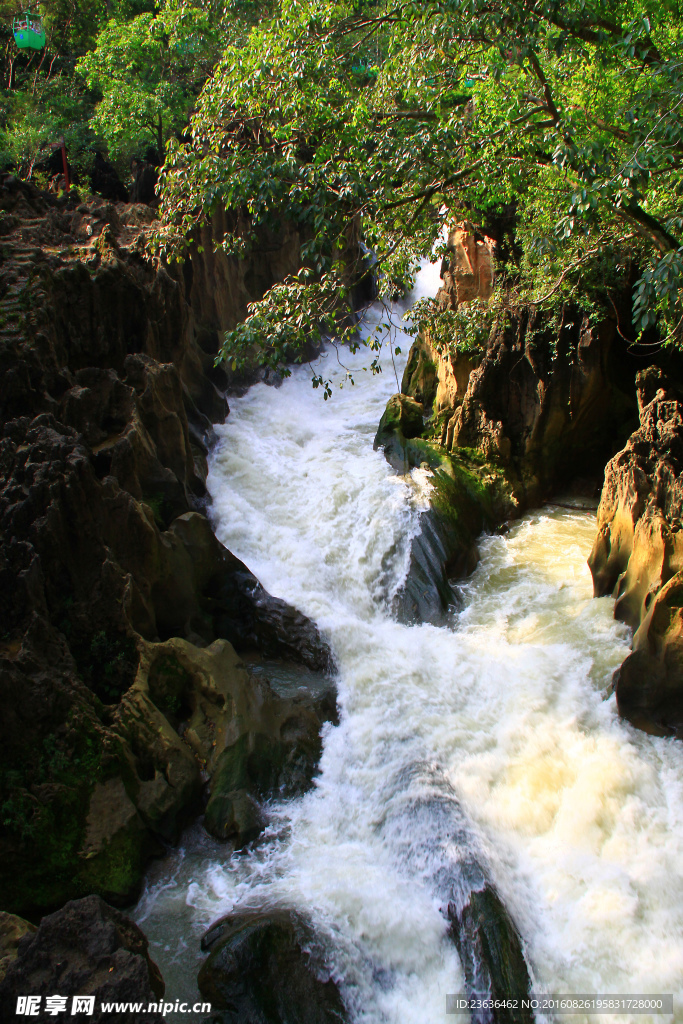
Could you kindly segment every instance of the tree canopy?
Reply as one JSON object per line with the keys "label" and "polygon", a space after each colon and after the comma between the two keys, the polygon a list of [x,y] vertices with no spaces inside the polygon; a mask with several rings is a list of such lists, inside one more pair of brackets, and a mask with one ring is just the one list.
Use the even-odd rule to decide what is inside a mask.
{"label": "tree canopy", "polygon": [[505,275],[519,301],[543,305],[610,286],[636,274],[633,315],[636,332],[657,328],[662,339],[680,344],[683,337],[682,86],[681,12],[677,0],[662,0],[646,13],[634,0],[387,0],[285,0],[277,11],[252,29],[245,41],[227,47],[200,95],[186,140],[170,140],[164,177],[160,246],[169,254],[179,254],[194,228],[216,204],[248,210],[253,233],[236,232],[221,241],[227,251],[242,254],[257,236],[259,225],[284,217],[300,225],[306,236],[298,277],[274,288],[229,338],[223,355],[237,363],[255,343],[266,342],[276,364],[286,350],[338,322],[338,297],[349,289],[348,240],[357,225],[377,258],[385,292],[391,293],[432,249],[445,223],[465,218],[480,226],[506,209],[514,220]]}

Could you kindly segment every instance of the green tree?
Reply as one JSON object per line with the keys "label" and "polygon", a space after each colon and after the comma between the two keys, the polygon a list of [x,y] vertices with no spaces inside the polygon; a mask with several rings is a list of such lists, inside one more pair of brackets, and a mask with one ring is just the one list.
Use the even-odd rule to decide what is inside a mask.
{"label": "green tree", "polygon": [[167,1],[157,13],[143,13],[129,20],[110,19],[97,37],[96,46],[79,61],[78,70],[85,78],[89,88],[102,96],[95,108],[91,124],[97,135],[104,139],[113,155],[120,156],[137,152],[152,144],[163,155],[166,140],[184,128],[198,92],[211,70],[217,51],[223,14],[220,7]]}
{"label": "green tree", "polygon": [[552,304],[595,287],[604,291],[633,263],[642,271],[635,293],[634,318],[638,330],[658,325],[662,338],[682,344],[682,237],[683,76],[682,19],[677,0],[661,0],[646,13],[635,0],[413,0],[404,4],[386,0],[285,0],[276,14],[255,27],[244,45],[229,46],[203,91],[193,118],[190,140],[171,144],[164,173],[160,247],[176,255],[208,210],[219,204],[248,211],[251,231],[240,226],[220,242],[229,252],[244,253],[256,238],[259,225],[283,217],[300,224],[307,235],[298,276],[274,288],[228,338],[223,356],[237,363],[258,343],[278,365],[288,350],[338,323],[340,298],[361,268],[349,266],[349,241],[358,224],[377,256],[386,293],[409,278],[419,259],[430,252],[445,222],[466,217],[480,224],[505,205],[515,208],[514,259],[507,264],[507,292],[522,302]]}

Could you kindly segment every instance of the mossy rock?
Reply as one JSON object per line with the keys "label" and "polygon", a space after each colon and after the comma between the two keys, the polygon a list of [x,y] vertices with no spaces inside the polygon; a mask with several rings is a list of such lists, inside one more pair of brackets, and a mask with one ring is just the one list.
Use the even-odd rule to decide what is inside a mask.
{"label": "mossy rock", "polygon": [[206,808],[204,824],[207,830],[218,839],[232,839],[238,847],[254,839],[263,828],[265,823],[258,807],[258,800],[276,792],[280,796],[293,795],[309,787],[321,753],[322,743],[319,733],[319,723],[315,715],[305,709],[299,709],[281,724],[276,735],[245,733],[234,744],[223,751],[211,781],[211,794]]}
{"label": "mossy rock", "polygon": [[374,450],[382,448],[387,459],[398,472],[405,473],[413,466],[421,463],[410,456],[410,439],[422,437],[424,429],[424,409],[422,405],[406,395],[396,394],[390,398],[380,422],[374,441]]}
{"label": "mossy rock", "polygon": [[409,396],[422,405],[425,410],[431,410],[435,401],[438,384],[438,372],[436,363],[429,356],[425,349],[420,337],[417,342],[412,345],[403,375],[401,386],[402,394]]}

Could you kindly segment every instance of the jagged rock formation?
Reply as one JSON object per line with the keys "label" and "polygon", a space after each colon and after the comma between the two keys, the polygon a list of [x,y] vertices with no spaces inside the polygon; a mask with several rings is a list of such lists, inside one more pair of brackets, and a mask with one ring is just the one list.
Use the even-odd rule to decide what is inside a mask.
{"label": "jagged rock formation", "polygon": [[[40,1010],[30,1018],[42,1022],[54,1020],[57,1015],[48,1009],[45,998],[58,994],[68,1000],[60,1013],[72,1015],[73,996],[95,996],[95,1006],[88,1019],[103,1024],[112,1020],[112,1011],[101,1011],[101,1001],[142,1003],[145,1007],[160,1000],[165,988],[159,969],[149,956],[147,939],[131,920],[95,895],[66,904],[60,911],[43,918],[38,929],[29,930],[18,943],[17,953],[0,984],[0,1014],[4,1020],[13,1019],[16,1013],[18,996],[40,996]],[[134,1024],[141,1018],[137,1012],[118,1012],[115,1019],[126,1024]],[[164,1024],[165,1019],[160,1012],[145,1012],[144,1019],[156,1024]]]}
{"label": "jagged rock formation", "polygon": [[[287,233],[244,267],[220,254],[209,267],[208,255],[176,274],[142,254],[153,213],[145,207],[55,199],[11,178],[0,185],[0,225],[5,257],[0,278],[0,609],[0,653],[0,907],[31,915],[95,890],[120,903],[133,896],[148,856],[173,837],[197,802],[200,774],[211,751],[186,742],[183,721],[141,694],[139,662],[175,636],[187,642],[182,657],[173,656],[191,681],[206,677],[203,648],[216,642],[324,671],[330,654],[313,625],[294,609],[267,594],[247,568],[217,541],[205,516],[207,443],[213,423],[228,411],[212,361],[220,329],[281,272],[296,237]],[[322,720],[314,715],[299,736],[286,730],[287,714],[275,715],[285,738],[272,726],[274,698],[264,699],[241,734],[266,734],[292,758]],[[203,291],[221,285],[235,305],[211,306]]]}
{"label": "jagged rock formation", "polygon": [[449,233],[448,242],[449,255],[442,261],[441,274],[443,285],[436,300],[442,309],[457,309],[459,305],[477,298],[487,300],[493,292],[495,281],[495,241],[485,235],[479,235],[467,222],[455,225]]}
{"label": "jagged rock formation", "polygon": [[629,439],[624,449],[608,463],[598,514],[598,534],[589,559],[596,595],[615,594],[615,615],[634,629],[633,651],[615,674],[614,684],[619,712],[638,726],[656,734],[683,737],[683,488],[679,479],[683,463],[683,402],[659,368],[653,366],[638,375],[637,383],[640,426]]}
{"label": "jagged rock formation", "polygon": [[325,967],[322,956],[312,953],[317,944],[310,923],[295,911],[276,910],[231,915],[212,925],[202,940],[202,948],[211,952],[200,971],[198,980],[201,993],[218,1012],[210,1018],[218,1024],[238,1024],[243,1021],[259,1024],[287,1024],[290,1020],[303,1024],[342,1024],[347,1018],[337,984]]}
{"label": "jagged rock formation", "polygon": [[[630,393],[629,373],[633,373],[633,360],[615,352],[618,340],[615,322],[607,315],[596,325],[577,307],[565,307],[556,323],[533,307],[506,310],[484,348],[464,350],[440,344],[422,333],[412,347],[402,382],[402,394],[391,399],[375,440],[400,473],[425,462],[433,471],[432,509],[423,519],[423,531],[417,541],[399,613],[438,622],[456,599],[447,581],[470,572],[477,562],[476,539],[478,534],[538,503],[559,487],[566,487],[578,477],[599,481],[604,465],[635,426],[636,404]],[[454,311],[474,299],[488,301],[494,285],[493,240],[476,234],[469,225],[458,225],[449,236],[450,253],[442,269],[444,284],[436,299],[441,309]]]}

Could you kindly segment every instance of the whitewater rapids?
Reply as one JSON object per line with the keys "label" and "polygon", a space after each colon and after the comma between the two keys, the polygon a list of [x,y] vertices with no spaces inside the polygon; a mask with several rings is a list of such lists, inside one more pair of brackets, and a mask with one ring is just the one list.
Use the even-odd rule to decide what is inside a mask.
{"label": "whitewater rapids", "polygon": [[[397,390],[392,361],[386,354],[379,378],[366,371],[368,353],[338,354],[356,381],[338,388],[346,372],[330,345],[321,358],[320,371],[335,382],[330,402],[310,386],[311,369],[300,367],[278,389],[259,384],[235,400],[212,457],[208,481],[218,538],[251,568],[269,592],[288,601],[314,619],[332,646],[339,671],[340,726],[327,728],[316,787],[299,799],[273,805],[269,838],[250,853],[233,856],[195,829],[182,848],[153,870],[136,913],[174,999],[192,991],[202,930],[231,909],[280,905],[305,911],[325,939],[355,1024],[447,1024],[446,994],[463,992],[463,975],[441,911],[443,894],[435,882],[464,852],[444,840],[444,806],[465,823],[464,841],[491,877],[523,936],[537,991],[558,993],[674,993],[677,1008],[683,992],[683,744],[647,736],[617,718],[614,697],[603,699],[613,671],[628,653],[629,632],[613,619],[612,599],[594,599],[586,561],[595,533],[594,513],[546,507],[514,523],[507,535],[482,538],[480,566],[462,588],[463,606],[452,628],[402,625],[391,618],[391,601],[407,572],[409,551],[431,485],[424,469],[398,478],[371,444],[386,401]],[[404,813],[408,800],[439,792],[433,815]],[[435,293],[437,271],[430,266],[418,278],[417,293]],[[396,358],[399,379],[410,341],[396,334],[404,353]],[[605,1021],[665,1019],[623,1015]]]}

